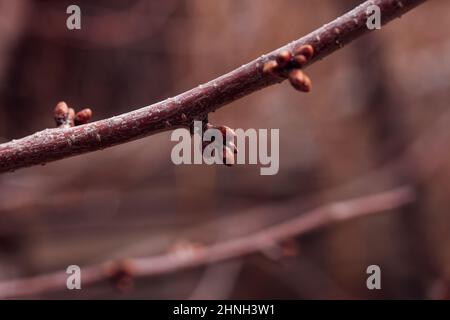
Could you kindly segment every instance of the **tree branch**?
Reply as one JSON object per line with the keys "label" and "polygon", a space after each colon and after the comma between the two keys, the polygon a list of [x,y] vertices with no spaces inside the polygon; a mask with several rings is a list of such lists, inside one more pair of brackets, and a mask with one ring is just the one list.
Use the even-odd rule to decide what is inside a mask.
{"label": "tree branch", "polygon": [[[333,223],[370,215],[383,211],[392,210],[412,202],[415,197],[410,187],[401,187],[386,192],[329,204],[315,209],[290,220],[262,230],[250,235],[203,247],[199,246],[185,252],[167,253],[150,257],[108,262],[82,268],[81,275],[82,286],[84,287],[108,280],[120,281],[137,277],[145,277],[162,275],[248,255],[252,253],[260,252],[277,246],[281,242]],[[28,278],[0,282],[0,298],[8,298],[29,297],[52,291],[65,289],[68,275],[63,271],[44,275],[40,275]]]}
{"label": "tree branch", "polygon": [[27,137],[0,145],[0,172],[13,171],[20,168],[41,164],[102,149],[175,128],[187,126],[194,120],[203,118],[209,113],[233,101],[256,91],[284,80],[276,75],[264,73],[263,68],[264,64],[275,59],[280,52],[287,50],[291,52],[304,45],[311,45],[314,49],[314,56],[303,66],[305,67],[317,61],[339,49],[356,38],[371,31],[366,26],[367,15],[366,11],[369,6],[374,4],[380,6],[382,23],[385,24],[427,0],[374,0],[365,2],[353,10],[304,37],[259,58],[233,71],[214,80],[183,93],[175,97],[152,105],[117,116],[88,124],[68,128],[64,127],[44,130]]}

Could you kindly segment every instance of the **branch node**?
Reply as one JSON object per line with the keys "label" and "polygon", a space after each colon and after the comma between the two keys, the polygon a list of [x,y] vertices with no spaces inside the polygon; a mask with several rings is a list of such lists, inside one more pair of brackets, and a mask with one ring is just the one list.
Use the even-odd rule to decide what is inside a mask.
{"label": "branch node", "polygon": [[[231,167],[235,164],[235,154],[239,153],[233,139],[237,136],[234,130],[226,126],[215,126],[209,123],[206,124],[206,129],[214,129],[219,130],[222,136],[222,140],[223,142],[222,146],[216,146],[215,152],[221,152],[222,161],[224,165]],[[209,142],[204,142],[202,146],[204,152],[205,147],[209,145]]]}
{"label": "branch node", "polygon": [[93,114],[91,109],[86,108],[76,113],[74,109],[69,107],[66,102],[62,101],[55,106],[54,112],[54,118],[56,125],[60,128],[67,128],[76,126],[88,123],[91,119]]}
{"label": "branch node", "polygon": [[312,85],[310,78],[303,73],[300,69],[304,67],[312,58],[314,55],[314,48],[310,45],[303,45],[294,50],[294,56],[290,51],[286,50],[282,51],[276,56],[275,60],[268,61],[264,66],[263,70],[265,74],[268,74],[282,78],[289,78],[291,85],[296,89],[302,92],[307,92],[311,91]]}
{"label": "branch node", "polygon": [[310,45],[305,45],[301,46],[295,50],[294,51],[294,58],[293,60],[296,67],[301,68],[305,66],[307,62],[311,60],[314,55],[314,48]]}
{"label": "branch node", "polygon": [[286,49],[278,54],[276,58],[276,62],[280,68],[284,68],[288,66],[292,59],[292,53]]}
{"label": "branch node", "polygon": [[273,60],[269,60],[271,61],[266,62],[263,67],[263,73],[269,75],[273,76],[280,77],[280,69],[277,62]]}

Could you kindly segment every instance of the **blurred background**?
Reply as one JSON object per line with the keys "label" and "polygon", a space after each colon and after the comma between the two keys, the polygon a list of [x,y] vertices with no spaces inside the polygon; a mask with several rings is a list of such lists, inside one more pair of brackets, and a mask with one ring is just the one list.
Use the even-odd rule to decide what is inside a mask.
{"label": "blurred background", "polygon": [[[198,244],[205,245],[245,235],[297,216],[321,204],[383,191],[406,184],[418,190],[416,202],[399,210],[332,225],[289,241],[289,255],[275,259],[263,253],[161,276],[136,279],[133,289],[121,292],[107,283],[73,291],[48,292],[34,298],[109,298],[190,299],[269,298],[318,299],[349,298],[355,299],[402,298],[441,299],[450,297],[450,161],[450,114],[448,103],[450,96],[450,25],[448,1],[430,1],[383,28],[360,39],[308,69],[314,85],[311,94],[299,94],[286,83],[262,90],[231,104],[210,115],[210,122],[235,128],[280,128],[280,170],[276,176],[260,176],[258,166],[174,166],[170,159],[170,131],[113,148],[0,176],[0,281],[62,270],[72,264],[83,266],[124,257],[150,256]],[[0,0],[0,141],[5,142],[53,126],[52,109],[61,99],[77,109],[92,107],[96,121],[168,98],[212,79],[304,35],[362,2],[357,0],[268,0],[210,1],[206,0],[122,1]],[[382,290],[366,290],[366,268],[373,263],[382,269]],[[68,31],[66,8],[73,3],[81,6],[81,31]]]}

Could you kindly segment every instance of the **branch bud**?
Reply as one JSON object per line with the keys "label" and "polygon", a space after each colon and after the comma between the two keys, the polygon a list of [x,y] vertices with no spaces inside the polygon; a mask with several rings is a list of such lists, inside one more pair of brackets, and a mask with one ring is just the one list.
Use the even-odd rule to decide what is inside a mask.
{"label": "branch bud", "polygon": [[277,62],[273,60],[270,60],[264,64],[263,71],[264,74],[268,74],[274,76],[279,76],[278,74],[279,70],[279,67]]}
{"label": "branch bud", "polygon": [[306,75],[300,70],[299,69],[295,69],[289,72],[289,80],[291,84],[295,89],[300,91],[303,92],[307,92],[311,91],[312,85],[310,78]]}
{"label": "branch bud", "polygon": [[54,110],[54,117],[56,125],[59,126],[64,125],[68,117],[69,111],[69,109],[67,105],[64,101],[60,101],[56,106]]}
{"label": "branch bud", "polygon": [[86,108],[76,113],[74,120],[75,125],[80,125],[88,123],[92,117],[92,110],[88,108]]}
{"label": "branch bud", "polygon": [[284,50],[277,55],[276,60],[277,63],[280,68],[284,68],[288,65],[292,58],[292,55],[290,51],[286,50]]}
{"label": "branch bud", "polygon": [[310,45],[303,45],[294,51],[294,54],[295,56],[300,55],[304,55],[308,62],[313,56],[314,54],[314,48]]}

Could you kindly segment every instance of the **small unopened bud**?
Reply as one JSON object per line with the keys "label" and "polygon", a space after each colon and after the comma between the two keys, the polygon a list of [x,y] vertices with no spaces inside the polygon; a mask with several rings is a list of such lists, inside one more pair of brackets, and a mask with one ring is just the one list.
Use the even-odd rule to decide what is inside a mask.
{"label": "small unopened bud", "polygon": [[74,120],[75,125],[80,125],[88,123],[92,117],[92,110],[88,108],[86,108],[76,113]]}
{"label": "small unopened bud", "polygon": [[62,101],[56,105],[56,106],[54,110],[54,118],[57,126],[63,125],[68,117],[69,109],[66,103]]}
{"label": "small unopened bud", "polygon": [[297,69],[295,69],[289,72],[289,80],[292,86],[296,89],[303,92],[307,92],[311,91],[312,85],[311,81],[308,76],[304,74],[301,70]]}
{"label": "small unopened bud", "polygon": [[74,126],[74,123],[75,113],[74,109],[68,107],[68,105],[64,102],[59,102],[56,106],[54,110],[54,118],[57,126],[60,127],[70,127]]}
{"label": "small unopened bud", "polygon": [[265,74],[269,74],[274,76],[278,76],[279,68],[277,61],[271,60],[264,64],[263,71]]}
{"label": "small unopened bud", "polygon": [[304,66],[307,63],[308,59],[302,54],[294,56],[293,61],[295,65],[295,66],[300,68]]}
{"label": "small unopened bud", "polygon": [[286,50],[281,52],[277,55],[276,60],[277,63],[280,68],[284,68],[288,65],[292,58],[292,55],[290,51]]}
{"label": "small unopened bud", "polygon": [[314,48],[310,45],[303,45],[294,51],[294,55],[303,55],[308,60],[310,60],[314,54]]}

